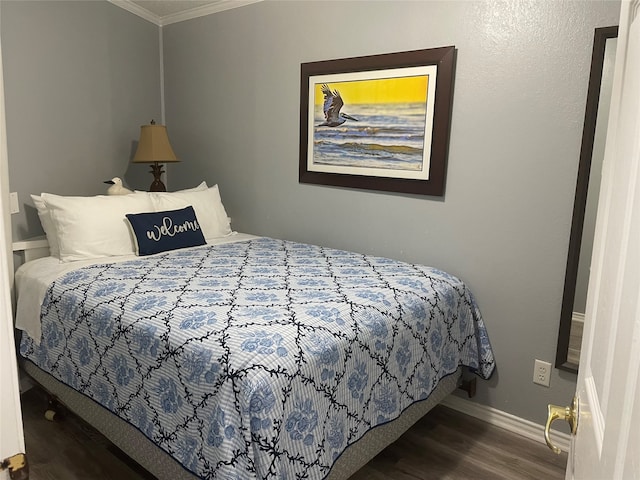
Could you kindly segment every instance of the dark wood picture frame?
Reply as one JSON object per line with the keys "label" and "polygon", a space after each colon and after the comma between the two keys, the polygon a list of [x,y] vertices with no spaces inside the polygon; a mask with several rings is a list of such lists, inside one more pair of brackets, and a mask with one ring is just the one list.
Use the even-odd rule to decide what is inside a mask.
{"label": "dark wood picture frame", "polygon": [[[306,63],[301,63],[300,145],[299,172],[299,183],[305,183],[435,196],[444,196],[444,191],[451,118],[456,50],[454,46],[436,48]],[[335,88],[327,78],[353,75],[357,79],[368,79],[368,75],[391,75],[413,67],[425,67],[435,74],[435,82],[428,78],[434,88],[427,95],[427,100],[433,104],[425,110],[425,136],[421,151],[427,160],[419,165],[425,178],[406,178],[394,175],[393,171],[379,169],[371,175],[371,169],[355,167],[347,169],[350,173],[337,173],[329,168],[325,171],[314,163],[313,155],[314,133],[320,125],[314,121],[314,109],[318,102],[314,93],[320,84],[328,84],[330,89]],[[366,133],[362,124],[351,123]],[[345,97],[345,110],[348,111],[348,101]],[[346,158],[351,154],[345,152]]]}

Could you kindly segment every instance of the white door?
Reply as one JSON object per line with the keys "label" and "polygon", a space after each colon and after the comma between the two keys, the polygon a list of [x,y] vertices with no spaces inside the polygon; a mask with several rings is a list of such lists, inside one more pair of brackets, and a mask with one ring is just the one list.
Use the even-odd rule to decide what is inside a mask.
{"label": "white door", "polygon": [[[13,274],[11,257],[8,202],[9,192],[5,115],[1,49],[0,46],[0,204],[2,217],[0,219],[0,393],[0,462],[9,457],[25,452],[16,358],[13,329],[10,280]],[[7,469],[0,471],[0,480],[9,479]]]}
{"label": "white door", "polygon": [[[8,247],[5,234],[5,224],[3,220],[0,225],[0,380],[0,461],[25,452],[22,418],[19,393],[19,387],[11,308],[9,275],[12,274],[8,260]],[[1,202],[3,210],[6,206],[5,198],[9,195],[0,187]],[[0,470],[0,480],[9,479],[8,470]],[[0,148],[5,150],[4,136],[0,134],[2,141]]]}
{"label": "white door", "polygon": [[567,480],[623,480],[640,479],[640,0],[624,0],[622,5],[611,106],[597,219],[582,350],[576,392],[578,411],[577,433],[572,440],[566,475]]}

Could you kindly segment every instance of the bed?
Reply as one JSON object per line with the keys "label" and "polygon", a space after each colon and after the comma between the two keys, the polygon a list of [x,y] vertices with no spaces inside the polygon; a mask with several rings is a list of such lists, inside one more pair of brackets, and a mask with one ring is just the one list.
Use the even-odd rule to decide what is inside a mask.
{"label": "bed", "polygon": [[[167,194],[134,194],[118,200],[61,198],[42,194],[39,214],[54,254],[24,263],[16,273],[17,327],[25,331],[20,346],[24,371],[158,478],[249,479],[332,479],[349,477],[458,386],[463,366],[481,378],[489,378],[495,367],[487,332],[473,295],[460,279],[433,268],[319,246],[231,232],[217,189],[201,188]],[[153,221],[159,222],[171,246],[144,245]],[[202,229],[203,239],[176,246],[175,237]],[[199,226],[176,233],[175,225],[192,226],[195,217]],[[139,217],[125,223],[124,212],[132,212]],[[143,219],[143,229],[136,230],[135,223]]]}

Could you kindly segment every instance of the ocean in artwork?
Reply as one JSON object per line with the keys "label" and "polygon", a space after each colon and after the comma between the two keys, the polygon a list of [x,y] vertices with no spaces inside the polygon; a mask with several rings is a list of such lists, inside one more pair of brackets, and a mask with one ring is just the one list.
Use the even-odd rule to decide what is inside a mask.
{"label": "ocean in artwork", "polygon": [[393,104],[352,104],[343,108],[345,112],[359,121],[348,120],[338,127],[319,126],[324,120],[322,106],[316,106],[315,111],[313,157],[313,163],[319,165],[419,171],[423,170],[425,133],[426,107],[425,103],[397,103]]}

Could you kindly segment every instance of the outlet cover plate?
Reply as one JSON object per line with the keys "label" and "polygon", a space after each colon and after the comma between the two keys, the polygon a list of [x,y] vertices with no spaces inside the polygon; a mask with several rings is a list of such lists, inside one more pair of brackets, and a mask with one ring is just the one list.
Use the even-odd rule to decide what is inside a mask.
{"label": "outlet cover plate", "polygon": [[535,359],[534,365],[533,382],[546,387],[550,387],[551,364],[547,362],[541,360]]}
{"label": "outlet cover plate", "polygon": [[18,193],[16,192],[11,192],[10,195],[10,213],[13,214],[19,213],[19,206]]}

